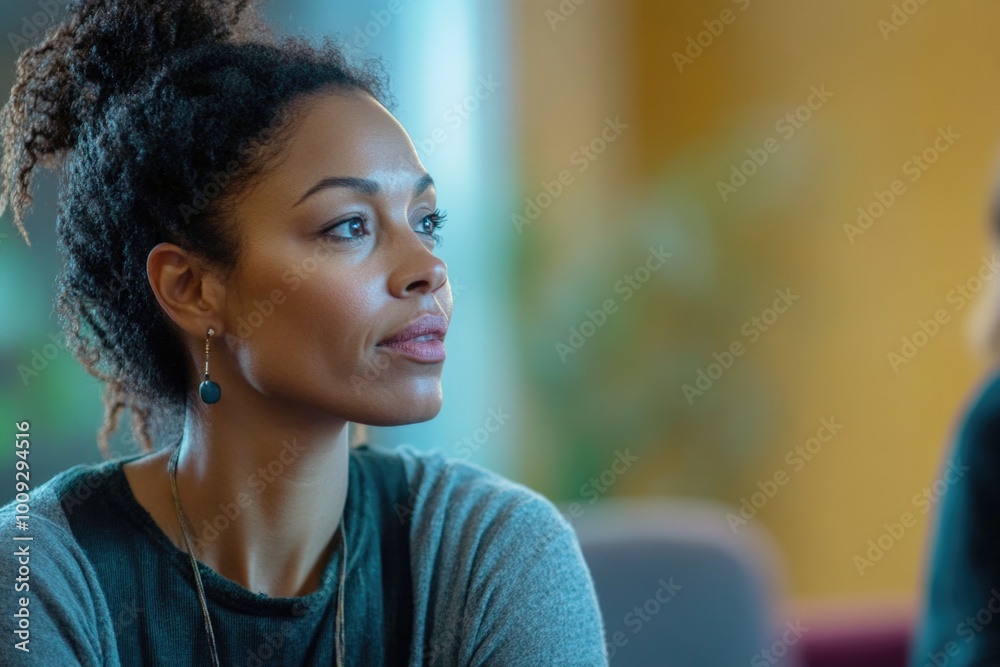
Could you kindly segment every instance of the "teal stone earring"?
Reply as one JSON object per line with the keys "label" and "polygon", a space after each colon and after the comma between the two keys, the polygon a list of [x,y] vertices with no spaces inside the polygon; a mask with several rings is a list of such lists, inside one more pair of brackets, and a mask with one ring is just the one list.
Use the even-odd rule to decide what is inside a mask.
{"label": "teal stone earring", "polygon": [[209,337],[215,333],[213,328],[209,328],[206,335],[205,352],[205,366],[204,379],[199,386],[200,396],[204,403],[211,404],[218,402],[221,397],[221,389],[217,383],[209,379]]}

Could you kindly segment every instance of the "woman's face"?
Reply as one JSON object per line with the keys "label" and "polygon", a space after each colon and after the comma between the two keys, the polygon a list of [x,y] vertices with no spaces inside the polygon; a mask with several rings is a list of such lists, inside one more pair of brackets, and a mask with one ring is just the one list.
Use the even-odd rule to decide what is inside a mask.
{"label": "woman's face", "polygon": [[434,315],[445,329],[453,311],[446,264],[436,255],[435,226],[436,192],[405,130],[383,106],[366,94],[327,94],[310,101],[282,157],[236,206],[234,213],[241,235],[241,259],[226,289],[226,342],[237,373],[270,400],[308,408],[349,421],[375,425],[395,425],[430,420],[441,410],[442,343],[416,343],[416,348],[439,353],[436,357],[415,358],[380,343],[422,316]]}

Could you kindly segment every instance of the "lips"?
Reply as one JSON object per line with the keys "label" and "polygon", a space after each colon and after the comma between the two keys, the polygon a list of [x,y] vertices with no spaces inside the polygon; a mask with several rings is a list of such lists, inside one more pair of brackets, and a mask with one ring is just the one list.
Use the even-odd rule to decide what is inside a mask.
{"label": "lips", "polygon": [[391,345],[411,341],[419,343],[434,340],[443,341],[448,327],[448,320],[442,315],[436,315],[426,314],[411,322],[396,333],[381,341],[378,345]]}
{"label": "lips", "polygon": [[447,330],[448,320],[441,315],[434,315],[425,315],[413,321],[395,334],[380,342],[377,346],[391,349],[396,353],[412,360],[424,363],[434,363],[443,361],[445,357],[445,349],[443,341]]}

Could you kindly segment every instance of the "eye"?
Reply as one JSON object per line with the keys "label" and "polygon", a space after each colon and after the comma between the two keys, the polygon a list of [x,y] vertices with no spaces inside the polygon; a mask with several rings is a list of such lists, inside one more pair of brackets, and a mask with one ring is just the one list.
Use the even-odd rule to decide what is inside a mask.
{"label": "eye", "polygon": [[447,213],[439,209],[435,209],[432,213],[424,217],[420,222],[418,226],[418,231],[429,236],[434,239],[436,245],[439,246],[443,243],[442,237],[434,232],[444,226],[447,217]]}
{"label": "eye", "polygon": [[349,242],[361,239],[367,232],[365,225],[368,220],[366,216],[359,215],[340,222],[328,228],[322,232],[324,236],[330,237],[338,241],[344,241]]}

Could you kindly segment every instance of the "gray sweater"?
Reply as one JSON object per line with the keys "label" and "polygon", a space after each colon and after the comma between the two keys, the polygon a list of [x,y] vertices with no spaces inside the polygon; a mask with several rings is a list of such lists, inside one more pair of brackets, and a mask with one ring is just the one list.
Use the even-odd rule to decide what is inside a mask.
{"label": "gray sweater", "polygon": [[[529,488],[476,465],[435,452],[425,453],[405,444],[390,450],[364,445],[351,450],[344,522],[349,547],[345,591],[346,661],[348,665],[607,666],[604,631],[595,590],[573,528],[548,499]],[[0,580],[8,592],[4,601],[0,665],[65,666],[209,665],[207,637],[187,553],[175,547],[133,495],[120,466],[136,455],[96,464],[73,466],[31,491],[27,529],[19,528],[15,504],[0,507]],[[340,558],[339,549],[328,564],[318,590],[300,597],[270,597],[249,591],[198,561],[222,665],[333,665],[334,624]]]}

